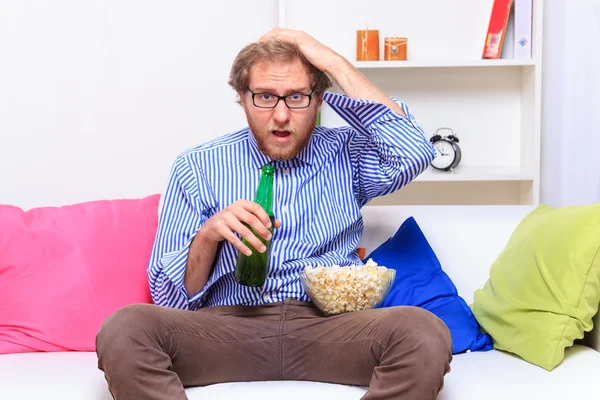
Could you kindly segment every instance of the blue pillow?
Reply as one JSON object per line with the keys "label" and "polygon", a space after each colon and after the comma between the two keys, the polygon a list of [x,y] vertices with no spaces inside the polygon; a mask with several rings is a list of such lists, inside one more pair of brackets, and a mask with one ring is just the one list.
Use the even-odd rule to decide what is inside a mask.
{"label": "blue pillow", "polygon": [[410,217],[402,225],[393,237],[389,239],[367,256],[380,265],[396,270],[396,277],[389,292],[380,307],[401,306],[405,305],[421,307],[433,313],[446,323],[452,335],[453,349],[453,354],[469,351],[487,351],[493,349],[491,336],[481,333],[479,325],[465,301],[459,296],[455,286],[449,277],[442,269],[440,263],[414,218]]}

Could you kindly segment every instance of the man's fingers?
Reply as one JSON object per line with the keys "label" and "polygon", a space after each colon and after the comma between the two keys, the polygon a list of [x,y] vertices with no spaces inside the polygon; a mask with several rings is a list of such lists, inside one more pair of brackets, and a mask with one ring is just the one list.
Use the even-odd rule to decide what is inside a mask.
{"label": "man's fingers", "polygon": [[[245,223],[249,226],[259,235],[266,240],[271,240],[271,232],[255,215],[250,213],[246,211],[242,211],[238,219]],[[270,219],[269,222],[270,225]]]}
{"label": "man's fingers", "polygon": [[264,34],[260,37],[259,42],[263,42],[277,36],[277,29],[279,28],[275,28]]}
{"label": "man's fingers", "polygon": [[[244,200],[239,202],[245,212],[255,215],[260,221],[268,230],[271,226],[271,222],[270,218],[262,207],[258,203],[250,201]],[[247,220],[248,216],[242,220],[246,222],[250,224],[250,221]],[[237,216],[242,219],[242,213]]]}
{"label": "man's fingers", "polygon": [[291,41],[291,42],[295,41],[297,37],[301,36],[302,32],[300,31],[282,28],[274,28],[260,37],[259,42],[263,42],[269,40],[273,38],[278,38],[284,40]]}
{"label": "man's fingers", "polygon": [[259,238],[246,226],[236,219],[231,219],[233,220],[227,222],[232,231],[236,232],[250,244],[253,248],[262,253],[266,250],[265,246]]}
{"label": "man's fingers", "polygon": [[226,240],[231,243],[241,252],[249,256],[252,254],[252,250],[244,244],[240,238],[234,234],[235,233],[228,229],[225,230],[227,231],[222,232],[221,235]]}

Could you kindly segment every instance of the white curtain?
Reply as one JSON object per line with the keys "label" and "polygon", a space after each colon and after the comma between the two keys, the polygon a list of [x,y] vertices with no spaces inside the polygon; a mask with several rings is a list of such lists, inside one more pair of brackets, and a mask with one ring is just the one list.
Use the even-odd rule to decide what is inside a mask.
{"label": "white curtain", "polygon": [[541,201],[556,207],[600,202],[600,0],[546,0],[544,10],[543,75],[543,85],[541,157]]}

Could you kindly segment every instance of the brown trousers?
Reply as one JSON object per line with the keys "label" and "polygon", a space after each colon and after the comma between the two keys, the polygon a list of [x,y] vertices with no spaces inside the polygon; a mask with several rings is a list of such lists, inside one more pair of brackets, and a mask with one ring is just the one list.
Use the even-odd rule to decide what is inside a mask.
{"label": "brown trousers", "polygon": [[97,337],[98,367],[103,370],[114,399],[187,399],[184,387],[206,385],[223,382],[273,380],[306,380],[366,386],[370,388],[362,399],[435,399],[442,387],[445,374],[450,370],[451,355],[451,337],[445,324],[432,313],[416,307],[395,307],[356,312],[326,317],[310,303],[289,299],[282,302],[257,307],[243,306],[223,306],[187,311],[151,305],[132,305],[117,311],[104,322]]}

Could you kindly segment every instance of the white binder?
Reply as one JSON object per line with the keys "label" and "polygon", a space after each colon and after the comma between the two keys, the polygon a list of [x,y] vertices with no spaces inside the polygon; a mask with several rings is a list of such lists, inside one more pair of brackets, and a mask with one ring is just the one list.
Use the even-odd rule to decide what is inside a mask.
{"label": "white binder", "polygon": [[514,24],[514,59],[530,59],[532,56],[532,20],[533,0],[514,0],[513,6]]}

